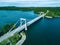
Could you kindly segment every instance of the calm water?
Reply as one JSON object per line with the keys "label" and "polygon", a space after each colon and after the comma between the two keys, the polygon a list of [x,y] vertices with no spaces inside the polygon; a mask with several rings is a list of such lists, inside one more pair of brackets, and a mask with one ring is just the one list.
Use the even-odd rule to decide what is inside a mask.
{"label": "calm water", "polygon": [[56,18],[50,19],[45,18],[40,20],[28,27],[28,31],[26,32],[27,38],[23,45],[60,45],[60,18]]}
{"label": "calm water", "polygon": [[[60,45],[60,18],[56,18],[50,19],[45,18],[43,19],[42,19],[34,23],[30,26],[29,26],[27,31],[26,34],[27,38],[23,45]],[[38,16],[37,15],[36,13],[35,15],[33,11],[24,12],[22,11],[11,11],[7,10],[9,11],[4,10],[0,10],[0,26],[2,26],[7,23],[14,22],[15,23],[18,19],[22,17],[27,19],[27,21],[28,21]]]}
{"label": "calm water", "polygon": [[0,10],[0,27],[1,27],[5,24],[13,22],[15,23],[21,18],[26,18],[27,20],[28,21],[38,16],[36,14],[35,15],[33,11],[25,12],[27,11],[19,11],[11,10],[13,11],[9,10]]}

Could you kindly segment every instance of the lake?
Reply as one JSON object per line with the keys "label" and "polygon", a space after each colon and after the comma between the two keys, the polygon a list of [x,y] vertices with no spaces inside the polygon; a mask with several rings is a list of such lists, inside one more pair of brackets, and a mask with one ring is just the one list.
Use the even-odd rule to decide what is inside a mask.
{"label": "lake", "polygon": [[[22,44],[25,45],[60,45],[60,18],[55,18],[49,19],[47,18],[43,18],[41,19],[29,26],[27,31],[26,32],[26,37],[27,35],[26,41]],[[37,17],[37,14],[34,14],[34,11],[22,11],[8,10],[0,10],[0,27],[1,27],[6,24],[9,23],[13,22],[16,23],[19,19],[20,18],[26,18],[27,20],[28,21],[29,21]]]}
{"label": "lake", "polygon": [[6,24],[14,22],[12,23],[16,23],[20,18],[24,18],[28,21],[38,16],[36,15],[38,14],[34,14],[34,11],[21,11],[11,10],[13,11],[9,10],[0,10],[0,27],[1,27]]}
{"label": "lake", "polygon": [[27,38],[23,45],[60,45],[60,18],[55,18],[49,19],[45,18],[43,19],[42,19],[36,22],[30,26],[28,27],[28,31],[26,32]]}

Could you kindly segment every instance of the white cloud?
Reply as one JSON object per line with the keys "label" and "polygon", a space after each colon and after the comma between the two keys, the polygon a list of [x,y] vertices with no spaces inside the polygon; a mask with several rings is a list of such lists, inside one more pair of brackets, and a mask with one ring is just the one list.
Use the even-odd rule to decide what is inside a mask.
{"label": "white cloud", "polygon": [[17,2],[26,1],[30,2],[29,1],[31,2],[34,1],[43,2],[41,1],[45,2],[56,1],[60,1],[58,0],[0,0],[0,2]]}
{"label": "white cloud", "polygon": [[40,1],[38,0],[0,0],[0,2],[16,2],[27,1]]}
{"label": "white cloud", "polygon": [[0,2],[16,2],[18,0],[0,0]]}
{"label": "white cloud", "polygon": [[60,0],[0,0],[0,6],[7,6],[5,5],[10,6],[60,6],[59,3],[60,5]]}

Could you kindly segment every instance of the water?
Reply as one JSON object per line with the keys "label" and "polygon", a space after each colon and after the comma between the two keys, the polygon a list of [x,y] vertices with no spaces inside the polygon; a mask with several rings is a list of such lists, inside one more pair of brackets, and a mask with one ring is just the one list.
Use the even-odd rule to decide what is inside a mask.
{"label": "water", "polygon": [[1,27],[6,24],[9,23],[13,22],[16,23],[20,18],[24,18],[28,20],[26,21],[28,21],[38,16],[36,14],[35,15],[33,11],[25,12],[27,11],[21,11],[11,10],[13,11],[9,10],[0,10],[0,27]]}
{"label": "water", "polygon": [[23,45],[60,45],[60,18],[55,18],[49,19],[45,18],[40,20],[28,27],[28,31],[26,32],[27,38]]}
{"label": "water", "polygon": [[[55,18],[49,19],[46,18],[39,20],[28,27],[28,30],[26,32],[26,37],[27,35],[26,41],[22,44],[25,45],[60,45],[60,18]],[[27,21],[28,21],[38,16],[37,15],[36,13],[35,15],[33,11],[27,11],[29,12],[23,11],[18,11],[4,10],[0,10],[0,25],[1,27],[5,24],[12,22],[14,22],[15,23],[18,19],[22,17],[27,19]]]}

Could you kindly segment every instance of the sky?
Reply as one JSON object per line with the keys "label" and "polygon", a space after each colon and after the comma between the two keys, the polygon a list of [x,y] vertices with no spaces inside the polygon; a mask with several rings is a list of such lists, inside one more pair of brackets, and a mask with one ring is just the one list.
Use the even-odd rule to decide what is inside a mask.
{"label": "sky", "polygon": [[12,6],[25,7],[60,7],[60,0],[0,0],[0,6]]}

